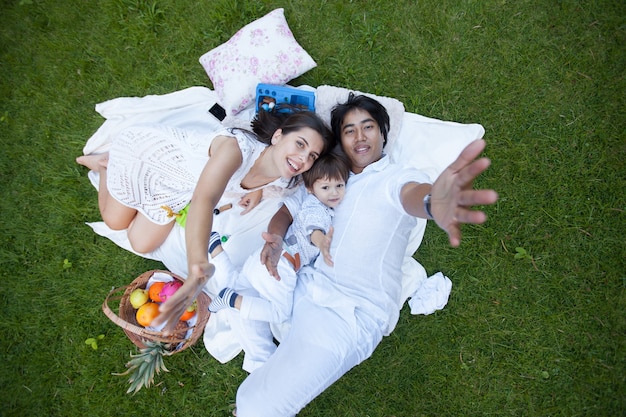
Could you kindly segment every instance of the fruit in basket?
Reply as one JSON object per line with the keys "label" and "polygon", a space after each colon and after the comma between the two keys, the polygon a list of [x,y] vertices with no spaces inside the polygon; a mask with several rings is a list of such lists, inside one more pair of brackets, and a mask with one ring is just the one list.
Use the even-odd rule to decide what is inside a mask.
{"label": "fruit in basket", "polygon": [[185,321],[189,320],[195,316],[197,308],[197,300],[195,300],[186,310],[180,318],[181,321]]}
{"label": "fruit in basket", "polygon": [[139,324],[145,327],[149,326],[154,319],[159,315],[159,304],[152,302],[147,302],[138,308],[136,315],[136,319]]}
{"label": "fruit in basket", "polygon": [[164,302],[170,297],[175,294],[178,289],[183,285],[182,282],[178,281],[179,280],[175,280],[169,282],[164,285],[159,295],[163,302]]}
{"label": "fruit in basket", "polygon": [[163,301],[160,296],[160,293],[166,283],[164,282],[156,281],[158,282],[155,282],[149,287],[148,292],[149,297],[152,301],[157,302],[161,302]]}
{"label": "fruit in basket", "polygon": [[132,291],[129,297],[129,300],[134,309],[138,309],[148,301],[148,291],[145,290],[140,288],[136,288],[136,289]]}

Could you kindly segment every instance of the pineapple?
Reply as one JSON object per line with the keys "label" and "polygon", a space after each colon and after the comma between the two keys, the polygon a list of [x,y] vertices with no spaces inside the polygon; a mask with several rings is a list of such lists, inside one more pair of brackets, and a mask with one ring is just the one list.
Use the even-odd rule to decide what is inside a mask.
{"label": "pineapple", "polygon": [[127,392],[135,394],[144,386],[148,388],[153,384],[155,371],[158,375],[161,371],[168,372],[170,371],[164,366],[163,356],[171,354],[166,348],[164,344],[160,342],[147,341],[145,348],[140,349],[140,353],[135,355],[131,354],[131,359],[126,365],[127,371],[123,373],[116,373],[112,374],[121,376],[130,374],[129,382],[130,386]]}
{"label": "pineapple", "polygon": [[[162,371],[169,372],[164,363],[164,356],[171,356],[175,351],[177,344],[165,343],[157,341],[145,341],[146,348],[140,348],[140,353],[134,355],[131,353],[131,360],[126,364],[127,370],[122,373],[113,373],[113,375],[122,376],[130,374],[129,381],[130,386],[127,391],[127,394],[132,392],[134,396],[142,387],[149,388],[154,382],[154,376]],[[185,337],[188,326],[186,322],[180,320],[175,329],[172,339],[181,339]]]}

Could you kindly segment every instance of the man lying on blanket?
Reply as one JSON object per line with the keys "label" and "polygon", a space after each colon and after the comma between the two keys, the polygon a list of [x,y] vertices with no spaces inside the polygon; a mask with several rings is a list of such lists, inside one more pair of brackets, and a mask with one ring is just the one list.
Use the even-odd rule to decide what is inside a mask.
{"label": "man lying on blanket", "polygon": [[[300,272],[295,295],[290,331],[267,362],[247,377],[237,392],[237,413],[238,417],[255,416],[292,416],[353,367],[369,357],[385,335],[390,334],[397,322],[402,276],[400,268],[416,217],[432,219],[448,234],[452,247],[460,244],[462,223],[483,223],[486,219],[484,212],[469,210],[474,205],[494,204],[498,196],[493,190],[473,190],[472,185],[475,178],[489,167],[490,160],[478,157],[486,144],[481,140],[470,143],[432,185],[424,180],[428,178],[414,169],[391,164],[383,149],[389,128],[389,118],[383,106],[376,101],[363,96],[350,96],[347,102],[337,106],[333,111],[331,125],[351,163],[353,173],[345,199],[336,212],[330,251],[335,267],[328,266],[320,256],[314,266]],[[177,293],[161,306],[161,314],[156,320],[163,323],[170,319],[172,325],[201,290],[214,271],[212,265],[193,265],[189,278]],[[287,207],[283,207],[271,221],[262,259],[270,271],[276,273],[275,268],[282,249],[282,237],[292,217]]]}

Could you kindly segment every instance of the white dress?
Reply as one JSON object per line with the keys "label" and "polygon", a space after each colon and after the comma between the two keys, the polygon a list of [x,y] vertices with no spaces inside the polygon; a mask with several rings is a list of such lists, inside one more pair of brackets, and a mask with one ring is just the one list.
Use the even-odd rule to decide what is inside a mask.
{"label": "white dress", "polygon": [[[209,149],[213,138],[222,135],[235,137],[242,153],[242,163],[227,184],[224,197],[234,198],[255,190],[242,188],[241,182],[267,145],[257,140],[254,134],[236,129],[226,129],[211,137],[197,132],[163,125],[134,125],[124,130],[113,140],[109,154],[107,173],[107,185],[110,195],[124,205],[136,209],[153,222],[159,224],[167,224],[175,219],[168,210],[178,213],[189,204],[201,173],[209,158]],[[272,187],[284,191],[290,180],[279,178],[273,182],[260,188]]]}

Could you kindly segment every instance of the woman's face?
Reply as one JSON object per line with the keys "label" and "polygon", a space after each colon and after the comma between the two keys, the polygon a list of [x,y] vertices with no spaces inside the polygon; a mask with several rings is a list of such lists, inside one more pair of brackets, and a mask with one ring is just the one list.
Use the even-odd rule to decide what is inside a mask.
{"label": "woman's face", "polygon": [[316,131],[308,127],[304,127],[299,130],[285,134],[279,129],[274,135],[272,139],[272,143],[276,148],[274,160],[283,178],[291,178],[304,172],[310,169],[314,162],[320,155],[324,147],[323,137]]}

